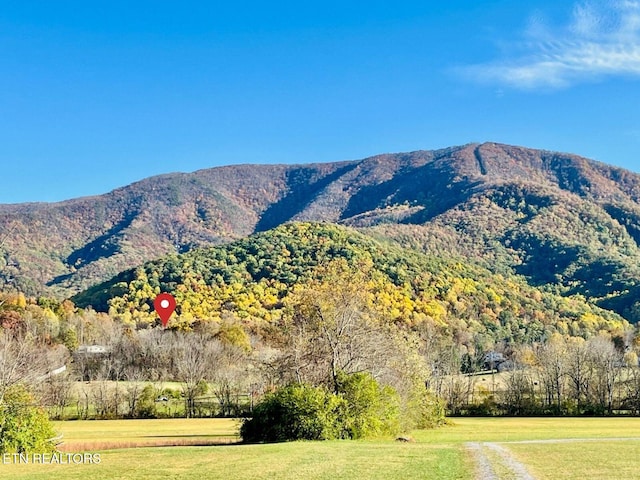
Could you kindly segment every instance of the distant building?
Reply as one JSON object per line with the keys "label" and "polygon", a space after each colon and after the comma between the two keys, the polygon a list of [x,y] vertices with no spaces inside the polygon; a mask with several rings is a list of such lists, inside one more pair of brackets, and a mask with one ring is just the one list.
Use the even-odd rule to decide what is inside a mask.
{"label": "distant building", "polygon": [[503,354],[499,352],[491,351],[486,354],[484,358],[484,362],[489,364],[491,363],[496,364],[501,363],[505,361],[505,359]]}
{"label": "distant building", "polygon": [[98,374],[103,363],[110,352],[110,348],[103,345],[80,345],[74,353],[73,357],[76,369],[80,374],[83,381],[91,381],[98,378]]}
{"label": "distant building", "polygon": [[[484,356],[483,361],[483,370],[496,370],[501,371],[513,368],[507,364],[510,364],[501,352],[490,351]],[[504,363],[505,367],[501,367]]]}
{"label": "distant building", "polygon": [[80,354],[84,354],[88,355],[95,354],[105,354],[109,351],[108,347],[101,345],[80,345],[75,353]]}
{"label": "distant building", "polygon": [[62,366],[49,372],[48,373],[37,378],[37,381],[43,381],[47,379],[65,372],[67,370],[67,366],[66,365],[62,365]]}

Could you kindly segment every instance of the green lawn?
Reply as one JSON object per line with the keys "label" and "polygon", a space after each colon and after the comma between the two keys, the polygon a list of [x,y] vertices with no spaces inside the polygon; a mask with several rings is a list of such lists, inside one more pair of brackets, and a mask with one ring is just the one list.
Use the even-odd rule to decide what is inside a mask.
{"label": "green lawn", "polygon": [[374,479],[404,480],[413,478],[460,479],[469,478],[469,470],[460,451],[450,448],[408,444],[400,445],[389,442],[325,442],[321,443],[292,443],[273,445],[257,445],[214,447],[170,447],[115,450],[102,453],[100,465],[75,465],[55,466],[29,465],[1,465],[2,478],[23,479],[74,479],[83,480],[95,478],[122,479],[155,479],[159,478],[188,479],[353,479],[367,478]]}
{"label": "green lawn", "polygon": [[482,442],[508,442],[525,440],[599,438],[610,438],[627,437],[640,438],[640,418],[619,417],[615,418],[536,418],[459,418],[451,419],[452,426],[440,429],[417,432],[414,436],[421,441],[438,444],[452,442],[457,444],[471,441]]}
{"label": "green lawn", "polygon": [[[55,427],[64,434],[66,449],[78,451],[100,451],[101,464],[71,465],[28,465],[0,464],[0,478],[17,479],[131,479],[135,480],[165,478],[180,479],[391,479],[474,479],[474,459],[465,446],[467,442],[489,442],[503,446],[538,479],[603,479],[636,478],[640,465],[640,440],[620,440],[640,438],[640,419],[619,418],[609,419],[593,419],[513,418],[491,419],[466,418],[453,420],[452,425],[436,430],[414,432],[415,443],[403,443],[388,439],[364,441],[299,442],[285,444],[125,448],[96,450],[85,447],[101,443],[108,448],[141,444],[150,441],[160,444],[184,439],[214,443],[233,439],[238,425],[233,420],[215,419],[190,419],[58,422]],[[589,441],[556,442],[555,439],[593,439]],[[553,440],[547,443],[513,443],[533,440]],[[496,472],[503,473],[503,469],[496,467]]]}
{"label": "green lawn", "polygon": [[507,445],[520,461],[528,465],[530,472],[537,478],[577,480],[590,479],[633,479],[639,477],[640,458],[640,441],[636,441],[584,442],[559,443],[551,444],[529,444]]}

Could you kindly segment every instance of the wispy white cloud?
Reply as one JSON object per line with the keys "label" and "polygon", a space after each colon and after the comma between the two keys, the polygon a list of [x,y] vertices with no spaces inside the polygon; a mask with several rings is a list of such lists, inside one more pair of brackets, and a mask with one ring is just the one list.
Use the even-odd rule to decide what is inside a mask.
{"label": "wispy white cloud", "polygon": [[515,43],[510,57],[487,63],[464,67],[461,71],[465,76],[484,82],[502,84],[525,89],[567,87],[582,81],[621,75],[640,77],[640,0],[620,0],[615,2],[601,3],[581,3],[574,6],[570,21],[562,28],[554,28],[548,25],[539,12],[532,16],[522,38]]}

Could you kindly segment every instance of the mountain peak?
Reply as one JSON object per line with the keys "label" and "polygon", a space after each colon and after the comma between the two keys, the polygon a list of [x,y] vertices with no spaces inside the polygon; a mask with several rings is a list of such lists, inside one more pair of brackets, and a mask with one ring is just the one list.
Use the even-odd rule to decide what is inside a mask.
{"label": "mountain peak", "polygon": [[[182,252],[195,247],[224,243],[292,221],[319,221],[340,223],[383,234],[396,240],[416,243],[420,248],[490,259],[498,251],[504,264],[528,275],[562,283],[568,279],[579,285],[587,271],[583,267],[594,262],[613,266],[602,279],[602,285],[618,286],[620,291],[630,291],[637,272],[627,268],[633,258],[639,260],[638,243],[640,239],[640,175],[570,154],[487,142],[469,144],[437,150],[378,155],[360,160],[300,165],[237,165],[151,177],[102,195],[49,204],[0,205],[0,282],[27,292],[67,296],[147,260],[172,252]],[[565,259],[555,258],[561,252],[576,253],[565,266]],[[542,261],[546,272],[535,274],[533,262]],[[545,249],[554,260],[540,259],[535,253]]]}

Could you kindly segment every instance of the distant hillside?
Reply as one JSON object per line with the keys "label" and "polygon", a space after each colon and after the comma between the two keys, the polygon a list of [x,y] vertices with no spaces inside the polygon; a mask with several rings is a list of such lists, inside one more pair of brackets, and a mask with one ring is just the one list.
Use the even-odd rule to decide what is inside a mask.
{"label": "distant hillside", "polygon": [[196,246],[224,243],[295,220],[335,222],[351,226],[380,238],[392,238],[409,247],[449,256],[461,256],[483,262],[496,272],[521,272],[533,285],[547,285],[562,293],[580,293],[634,320],[640,319],[640,248],[640,175],[573,155],[488,143],[431,151],[381,155],[357,161],[308,165],[248,165],[217,168],[186,174],[173,174],[151,178],[102,196],[78,199],[60,203],[0,206],[0,281],[31,293],[44,291],[64,297],[160,255],[186,251]]}
{"label": "distant hillside", "polygon": [[247,235],[259,228],[267,228],[287,219],[306,194],[311,194],[347,168],[347,163],[303,166],[239,166],[218,168],[187,174],[177,173],[150,178],[101,196],[83,198],[52,204],[0,205],[0,285],[14,286],[30,294],[45,292],[62,297],[72,294],[95,283],[109,278],[123,270],[168,253],[185,251],[195,246],[224,243]]}
{"label": "distant hillside", "polygon": [[152,307],[155,296],[161,291],[173,292],[179,306],[172,324],[183,328],[200,321],[221,320],[226,312],[241,319],[248,329],[260,330],[279,323],[289,295],[298,287],[321,275],[324,267],[337,259],[343,260],[355,271],[366,270],[372,305],[387,322],[413,327],[426,323],[446,331],[463,342],[492,341],[529,342],[542,339],[554,332],[588,336],[604,330],[619,334],[629,325],[617,315],[589,304],[583,298],[566,298],[531,287],[521,277],[496,275],[479,266],[430,256],[377,241],[352,229],[329,224],[291,223],[224,246],[196,249],[181,255],[170,255],[122,273],[113,279],[76,296],[73,300],[80,306],[92,305],[128,323],[143,325],[158,322]]}

